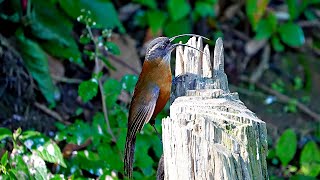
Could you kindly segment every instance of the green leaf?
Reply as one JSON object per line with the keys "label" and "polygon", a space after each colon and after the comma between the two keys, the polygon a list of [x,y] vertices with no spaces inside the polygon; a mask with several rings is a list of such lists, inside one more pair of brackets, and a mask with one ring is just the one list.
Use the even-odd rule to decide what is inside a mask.
{"label": "green leaf", "polygon": [[256,34],[255,38],[259,40],[266,39],[270,38],[272,34],[276,31],[277,25],[277,20],[274,14],[270,13],[267,18],[260,20],[257,26],[256,33]]}
{"label": "green leaf", "polygon": [[12,138],[12,133],[9,129],[0,127],[0,141],[8,137]]}
{"label": "green leaf", "polygon": [[297,146],[297,138],[295,132],[291,129],[287,129],[280,137],[276,145],[276,154],[282,163],[283,166],[287,166],[288,164],[293,158],[296,152]]}
{"label": "green leaf", "polygon": [[81,54],[78,48],[78,46],[73,38],[69,40],[69,44],[67,46],[59,43],[57,43],[54,41],[46,41],[42,43],[41,42],[41,47],[47,52],[51,55],[58,58],[64,59],[68,59],[69,61],[80,65],[83,66],[83,63],[81,58]]}
{"label": "green leaf", "polygon": [[100,56],[99,54],[99,59],[104,62],[105,65],[112,70],[116,70],[116,68],[111,64],[110,60],[106,58],[107,57],[101,54]]}
{"label": "green leaf", "polygon": [[123,162],[121,157],[119,153],[119,149],[113,148],[109,145],[111,144],[101,144],[98,148],[98,153],[101,159],[104,159],[112,168],[116,170],[121,171],[123,170]]}
{"label": "green leaf", "polygon": [[300,8],[298,1],[296,0],[286,0],[286,3],[288,7],[288,11],[290,15],[290,19],[293,20],[297,18],[300,14],[299,9],[300,11],[299,6]]}
{"label": "green leaf", "polygon": [[[190,19],[181,19],[183,20],[176,21],[172,21],[168,22],[166,28],[165,26],[164,32],[167,37],[172,37],[176,35],[182,34],[189,33],[192,31],[191,28],[191,24]],[[189,38],[187,37],[183,37],[178,39],[182,40],[186,40]],[[184,28],[181,28],[182,27]]]}
{"label": "green leaf", "polygon": [[116,102],[120,94],[122,89],[121,86],[120,82],[114,79],[109,79],[105,81],[103,85],[103,88],[106,99],[106,104],[108,108],[112,108]]}
{"label": "green leaf", "polygon": [[83,102],[87,102],[97,95],[98,89],[98,80],[96,79],[92,79],[85,81],[81,82],[78,89],[78,93],[81,98]]}
{"label": "green leaf", "polygon": [[134,75],[126,74],[128,75],[123,76],[121,80],[122,88],[132,94],[136,84],[138,80],[138,76]]}
{"label": "green leaf", "polygon": [[166,14],[164,12],[157,10],[151,10],[153,11],[148,11],[147,14],[148,23],[151,29],[153,34],[156,34],[163,26],[167,18]]}
{"label": "green leaf", "polygon": [[157,7],[157,2],[154,0],[134,0],[132,1],[148,7],[152,9],[156,9]]}
{"label": "green leaf", "polygon": [[210,4],[205,2],[196,1],[195,7],[195,11],[202,17],[208,17],[206,16],[213,17],[215,16],[214,4]]}
{"label": "green leaf", "polygon": [[261,18],[264,14],[266,10],[267,6],[269,2],[269,0],[247,0],[246,5],[246,13],[251,24],[254,30],[256,29],[259,22]]}
{"label": "green leaf", "polygon": [[87,150],[83,150],[85,151],[78,151],[77,155],[73,158],[73,164],[78,164],[82,170],[83,169],[89,171],[89,172],[98,176],[102,175],[101,169],[105,169],[109,166],[108,165],[105,160],[101,158],[100,154],[98,154],[94,152]]}
{"label": "green leaf", "polygon": [[284,47],[280,41],[280,40],[277,36],[273,36],[272,39],[271,44],[272,42],[272,47],[278,52],[282,52],[284,49]]}
{"label": "green leaf", "polygon": [[44,160],[52,163],[56,163],[61,165],[62,166],[66,168],[66,164],[65,163],[61,152],[59,147],[54,142],[50,141],[46,143],[42,146],[39,146],[35,152]]}
{"label": "green leaf", "polygon": [[19,171],[17,172],[19,173],[15,173],[13,172],[17,179],[32,179],[30,174],[29,169],[26,163],[22,158],[23,157],[19,155],[15,155],[17,156],[14,156],[13,160],[14,164],[16,164],[15,170]]}
{"label": "green leaf", "polygon": [[92,139],[93,143],[91,144],[99,146],[101,142],[101,139],[103,139],[103,142],[111,142],[111,137],[108,132],[106,122],[104,116],[101,112],[97,112],[94,116],[93,118],[92,127],[92,133],[93,137]]}
{"label": "green leaf", "polygon": [[26,131],[25,131],[19,136],[19,140],[21,140],[28,149],[35,149],[39,146],[43,146],[44,144],[50,140],[47,136],[44,135],[39,132],[30,130]]}
{"label": "green leaf", "polygon": [[47,56],[40,46],[35,42],[31,40],[26,38],[23,34],[18,32],[17,35],[18,42],[23,59],[26,66],[26,67],[38,84],[40,90],[46,99],[49,103],[53,104],[55,103],[55,99],[54,97],[56,88],[53,83],[50,75]]}
{"label": "green leaf", "polygon": [[1,160],[1,164],[5,167],[7,165],[8,161],[8,151],[4,151],[6,152],[2,155]]}
{"label": "green leaf", "polygon": [[314,177],[307,176],[303,175],[298,175],[300,174],[292,176],[291,175],[290,180],[318,180]]}
{"label": "green leaf", "polygon": [[102,28],[114,28],[118,27],[121,32],[124,32],[124,29],[118,17],[117,11],[111,2],[103,0],[76,0],[78,1],[70,0],[59,0],[59,2],[63,10],[70,16],[75,19],[76,19],[82,14],[81,11],[83,9],[91,12],[90,17],[93,22],[97,22],[95,23]]}
{"label": "green leaf", "polygon": [[281,40],[288,45],[294,47],[300,46],[304,44],[305,40],[303,31],[301,27],[291,22],[286,23],[281,25],[280,26],[278,30],[280,35]]}
{"label": "green leaf", "polygon": [[320,172],[320,152],[319,148],[315,142],[311,141],[310,141],[303,147],[300,158],[300,164],[302,173],[309,176],[316,177]]}
{"label": "green leaf", "polygon": [[109,42],[106,42],[105,46],[107,47],[108,51],[109,51],[113,54],[116,55],[120,55],[120,50],[118,46],[119,45],[117,45],[113,42],[107,41]]}
{"label": "green leaf", "polygon": [[58,9],[51,1],[33,0],[33,12],[31,18],[32,23],[30,24],[33,35],[41,39],[47,40],[51,40],[58,44],[69,47],[71,42],[75,40],[72,37],[72,31],[73,25],[71,21],[62,13]]}
{"label": "green leaf", "polygon": [[20,136],[22,131],[21,127],[19,127],[19,128],[15,130],[12,136],[14,140],[15,142],[19,136]]}
{"label": "green leaf", "polygon": [[185,0],[169,0],[167,4],[168,4],[168,9],[170,16],[174,22],[180,20],[189,14],[191,10],[190,4]]}

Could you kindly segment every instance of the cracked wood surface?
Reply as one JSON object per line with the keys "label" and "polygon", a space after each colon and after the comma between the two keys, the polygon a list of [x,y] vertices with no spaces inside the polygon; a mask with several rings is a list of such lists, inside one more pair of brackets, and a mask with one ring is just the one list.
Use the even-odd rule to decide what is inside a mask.
{"label": "cracked wood surface", "polygon": [[[209,49],[207,44],[203,50],[205,54],[200,53],[193,49],[187,47],[183,48],[181,47],[177,48],[176,57],[176,76],[173,82],[173,86],[171,96],[170,116],[162,120],[162,134],[164,154],[164,179],[168,180],[215,179],[228,179],[232,180],[241,179],[252,180],[261,179],[268,179],[266,159],[267,151],[267,139],[266,124],[261,120],[242,103],[239,98],[237,93],[230,93],[228,86],[228,81],[224,69],[223,44],[221,39],[219,38],[216,43],[213,62],[211,62]],[[202,49],[202,39],[193,37],[188,41],[188,45]]]}

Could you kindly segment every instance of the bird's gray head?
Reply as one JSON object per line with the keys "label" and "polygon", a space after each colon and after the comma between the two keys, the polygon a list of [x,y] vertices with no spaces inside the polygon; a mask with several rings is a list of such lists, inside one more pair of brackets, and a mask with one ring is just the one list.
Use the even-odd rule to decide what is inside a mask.
{"label": "bird's gray head", "polygon": [[201,50],[197,49],[186,44],[173,44],[172,42],[175,38],[185,36],[190,36],[201,37],[205,39],[210,40],[207,38],[199,35],[191,34],[184,34],[176,36],[175,36],[171,38],[165,37],[160,37],[156,38],[149,43],[148,47],[147,47],[145,60],[149,61],[151,60],[162,59],[168,62],[170,61],[170,57],[172,50],[173,50],[178,46],[186,46],[197,50],[203,53]]}
{"label": "bird's gray head", "polygon": [[161,59],[168,60],[170,59],[170,55],[172,51],[175,48],[173,48],[169,38],[165,37],[158,37],[150,42],[147,48],[145,61],[146,60],[153,60],[161,58]]}

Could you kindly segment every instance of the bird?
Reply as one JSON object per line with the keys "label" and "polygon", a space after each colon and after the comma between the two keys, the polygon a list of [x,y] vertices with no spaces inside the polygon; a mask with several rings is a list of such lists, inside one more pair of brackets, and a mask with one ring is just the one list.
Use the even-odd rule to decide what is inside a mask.
{"label": "bird", "polygon": [[[124,171],[126,176],[130,179],[132,178],[134,154],[135,149],[136,135],[141,131],[145,124],[149,122],[154,127],[155,118],[159,112],[163,109],[170,97],[172,78],[171,68],[170,66],[171,52],[178,46],[186,46],[197,50],[199,50],[186,44],[173,44],[172,41],[178,37],[189,36],[201,37],[205,39],[209,39],[202,36],[193,34],[182,34],[171,38],[165,37],[158,37],[151,41],[147,47],[145,58],[142,69],[135,87],[129,110],[127,133],[124,154]],[[200,49],[199,51],[203,53]]]}

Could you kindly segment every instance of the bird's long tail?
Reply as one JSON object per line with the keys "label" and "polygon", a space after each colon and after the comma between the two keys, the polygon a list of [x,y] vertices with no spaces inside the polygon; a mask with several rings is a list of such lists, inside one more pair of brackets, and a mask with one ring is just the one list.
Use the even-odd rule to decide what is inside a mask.
{"label": "bird's long tail", "polygon": [[130,137],[131,136],[127,136],[126,141],[125,147],[124,162],[124,169],[126,176],[130,179],[132,179],[133,166],[134,152],[135,148],[136,136]]}

